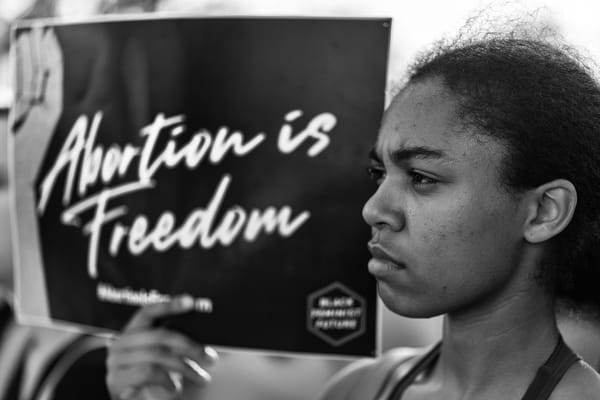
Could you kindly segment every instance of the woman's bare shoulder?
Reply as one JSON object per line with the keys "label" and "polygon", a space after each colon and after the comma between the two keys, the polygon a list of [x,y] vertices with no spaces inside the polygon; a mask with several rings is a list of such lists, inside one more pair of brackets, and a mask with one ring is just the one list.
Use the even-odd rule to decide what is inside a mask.
{"label": "woman's bare shoulder", "polygon": [[584,400],[600,400],[600,375],[593,368],[583,361],[579,361],[572,366],[565,374],[554,391],[549,400],[569,400],[573,399]]}
{"label": "woman's bare shoulder", "polygon": [[391,368],[405,360],[407,360],[422,353],[424,349],[408,348],[403,347],[387,351],[379,357],[374,359],[361,359],[350,364],[338,372],[330,381],[325,389],[317,399],[324,400],[348,399],[358,392],[370,392],[370,387],[377,388],[383,383],[377,380],[383,380]]}

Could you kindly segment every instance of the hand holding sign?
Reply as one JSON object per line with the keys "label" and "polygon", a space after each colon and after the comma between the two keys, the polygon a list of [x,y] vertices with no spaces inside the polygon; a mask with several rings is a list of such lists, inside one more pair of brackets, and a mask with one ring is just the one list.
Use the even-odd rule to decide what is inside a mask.
{"label": "hand holding sign", "polygon": [[192,298],[183,296],[172,301],[154,304],[141,309],[132,318],[122,333],[109,347],[107,363],[107,384],[110,392],[114,398],[126,400],[133,399],[172,399],[183,390],[183,384],[191,384],[201,386],[210,382],[211,378],[205,368],[214,363],[218,357],[216,352],[211,348],[199,345],[182,334],[155,326],[158,318],[189,312],[194,308]]}

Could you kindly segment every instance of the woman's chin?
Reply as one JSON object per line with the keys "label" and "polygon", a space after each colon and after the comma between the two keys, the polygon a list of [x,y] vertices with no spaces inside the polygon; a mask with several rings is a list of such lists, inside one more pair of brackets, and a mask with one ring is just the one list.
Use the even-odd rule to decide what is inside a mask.
{"label": "woman's chin", "polygon": [[394,290],[386,283],[379,281],[377,286],[379,296],[386,307],[395,314],[410,318],[431,318],[443,314],[445,310],[441,310],[437,307],[431,304],[431,300],[424,296],[420,299],[413,296],[405,295]]}

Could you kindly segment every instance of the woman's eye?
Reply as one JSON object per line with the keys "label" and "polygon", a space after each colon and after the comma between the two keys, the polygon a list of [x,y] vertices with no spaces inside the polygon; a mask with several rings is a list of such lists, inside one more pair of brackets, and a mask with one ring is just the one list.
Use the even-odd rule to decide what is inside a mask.
{"label": "woman's eye", "polygon": [[372,167],[367,167],[367,173],[370,179],[377,183],[378,184],[380,184],[385,177],[385,171],[383,168],[370,166]]}
{"label": "woman's eye", "polygon": [[414,185],[424,186],[425,185],[432,185],[438,183],[438,180],[435,179],[422,174],[415,171],[409,171],[409,175],[412,183]]}

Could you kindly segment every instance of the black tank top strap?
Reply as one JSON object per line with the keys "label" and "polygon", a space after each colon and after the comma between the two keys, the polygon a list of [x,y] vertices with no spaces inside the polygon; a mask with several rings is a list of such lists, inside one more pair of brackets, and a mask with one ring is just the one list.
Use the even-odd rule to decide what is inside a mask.
{"label": "black tank top strap", "polygon": [[[431,364],[440,354],[441,341],[434,346],[416,362],[408,372],[402,373],[394,379],[390,379],[393,385],[389,395],[385,397],[390,400],[396,400],[400,399],[406,388],[412,384],[419,374],[426,370]],[[375,398],[378,399],[383,397],[381,396]]]}
{"label": "black tank top strap", "polygon": [[580,359],[564,342],[562,336],[559,336],[559,340],[553,352],[548,359],[538,370],[536,376],[521,400],[547,400],[550,396],[556,386],[570,367]]}
{"label": "black tank top strap", "polygon": [[[559,340],[552,353],[545,363],[539,368],[535,377],[521,400],[547,400],[568,369],[580,359],[564,342],[563,338],[559,335]],[[412,384],[417,376],[428,368],[435,360],[439,355],[441,342],[439,343],[413,365],[409,371],[394,379],[390,379],[394,385],[387,400],[400,400],[406,388]]]}

